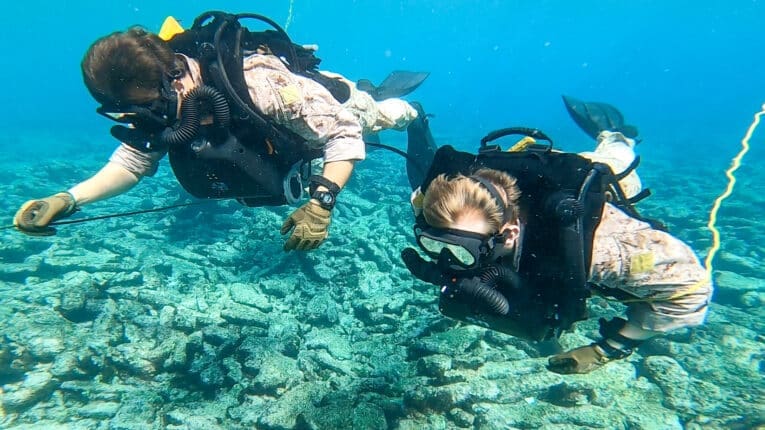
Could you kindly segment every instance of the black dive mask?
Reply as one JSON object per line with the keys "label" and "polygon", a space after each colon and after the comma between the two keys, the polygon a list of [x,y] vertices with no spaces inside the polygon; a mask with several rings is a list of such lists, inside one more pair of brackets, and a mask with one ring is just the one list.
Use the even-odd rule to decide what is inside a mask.
{"label": "black dive mask", "polygon": [[[441,270],[452,272],[474,270],[494,261],[497,249],[502,246],[507,238],[507,233],[483,234],[454,229],[442,229],[429,226],[425,221],[424,216],[419,216],[414,227],[415,237],[420,248],[429,256],[437,262]],[[501,211],[503,224],[510,220],[511,214],[506,209],[506,205],[495,186],[489,181],[481,177],[473,175],[468,177],[488,191]]]}
{"label": "black dive mask", "polygon": [[440,269],[451,273],[477,269],[493,261],[495,253],[497,247],[501,246],[506,238],[505,234],[484,235],[467,231],[452,229],[441,229],[429,226],[422,220],[414,226],[414,233],[419,247],[431,258],[436,261]]}
{"label": "black dive mask", "polygon": [[96,109],[97,113],[113,121],[123,124],[128,124],[129,126],[119,125],[111,127],[111,134],[117,139],[143,151],[152,150],[152,142],[155,136],[159,136],[163,131],[174,126],[177,122],[178,97],[176,91],[172,88],[171,81],[183,75],[183,71],[172,71],[163,81],[159,99],[147,104],[133,104],[129,105],[117,104],[104,104]]}

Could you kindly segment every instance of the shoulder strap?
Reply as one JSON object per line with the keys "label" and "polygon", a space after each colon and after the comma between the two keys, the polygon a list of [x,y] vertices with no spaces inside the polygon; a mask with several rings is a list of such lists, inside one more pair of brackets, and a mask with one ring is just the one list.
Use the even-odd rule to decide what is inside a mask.
{"label": "shoulder strap", "polygon": [[[191,28],[173,37],[169,43],[174,50],[197,59],[200,63],[204,80],[210,83],[224,94],[237,119],[261,130],[278,153],[304,153],[304,159],[312,159],[321,155],[318,151],[308,150],[304,139],[275,122],[258,109],[250,97],[243,70],[243,61],[244,53],[248,46],[257,48],[255,35],[268,34],[267,40],[285,39],[284,46],[291,48],[290,57],[298,58],[292,43],[284,30],[267,17],[255,14],[241,14],[235,15],[218,11],[208,11],[196,18]],[[252,32],[241,25],[239,21],[244,18],[255,18],[270,24],[277,30],[269,32]]]}

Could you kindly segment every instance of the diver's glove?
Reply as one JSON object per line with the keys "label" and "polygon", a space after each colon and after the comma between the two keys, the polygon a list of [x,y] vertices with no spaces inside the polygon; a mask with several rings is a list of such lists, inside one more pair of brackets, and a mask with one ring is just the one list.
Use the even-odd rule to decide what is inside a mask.
{"label": "diver's glove", "polygon": [[317,248],[328,236],[328,230],[331,220],[331,212],[310,200],[299,208],[294,211],[284,222],[279,233],[283,235],[293,230],[284,245],[284,251],[297,250],[309,250]]}
{"label": "diver's glove", "polygon": [[615,318],[609,321],[602,318],[598,321],[600,325],[600,334],[604,337],[599,341],[587,346],[580,347],[567,352],[549,357],[547,369],[556,373],[567,374],[577,373],[581,374],[588,373],[601,367],[605,364],[612,361],[625,358],[632,354],[634,348],[638,346],[642,341],[627,338],[618,332],[627,322],[621,318]]}
{"label": "diver's glove", "polygon": [[70,216],[77,211],[76,201],[70,193],[66,192],[63,192],[41,199],[27,201],[20,208],[14,216],[14,226],[20,231],[26,234],[36,236],[49,236],[56,234],[56,229],[48,225],[56,220]]}

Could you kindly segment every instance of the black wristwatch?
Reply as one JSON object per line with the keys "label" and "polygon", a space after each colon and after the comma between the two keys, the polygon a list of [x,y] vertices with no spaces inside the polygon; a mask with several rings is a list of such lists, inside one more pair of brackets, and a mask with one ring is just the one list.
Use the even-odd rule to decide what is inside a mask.
{"label": "black wristwatch", "polygon": [[[311,198],[316,199],[319,203],[321,207],[327,210],[332,210],[335,205],[337,195],[341,189],[337,184],[322,176],[314,175],[310,179],[309,189]],[[325,187],[328,191],[320,191],[317,189],[320,185]]]}
{"label": "black wristwatch", "polygon": [[336,202],[336,198],[331,192],[327,191],[314,191],[310,198],[316,199],[321,207],[327,210],[332,210]]}

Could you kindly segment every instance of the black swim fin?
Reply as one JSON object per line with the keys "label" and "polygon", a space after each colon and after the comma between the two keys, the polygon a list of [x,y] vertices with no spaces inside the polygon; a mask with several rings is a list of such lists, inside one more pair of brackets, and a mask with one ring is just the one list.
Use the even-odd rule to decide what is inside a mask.
{"label": "black swim fin", "polygon": [[625,124],[623,116],[618,109],[611,105],[606,103],[596,102],[586,102],[570,97],[564,95],[562,97],[567,110],[569,114],[583,131],[594,139],[596,138],[601,131],[607,130],[620,132],[629,138],[635,138],[638,134],[638,129],[634,126]]}
{"label": "black swim fin", "polygon": [[423,182],[430,168],[436,152],[437,148],[429,127],[429,119],[421,104],[417,102],[410,103],[418,111],[418,116],[407,128],[408,143],[407,148],[407,173],[408,179],[413,190],[420,186]]}
{"label": "black swim fin", "polygon": [[379,86],[375,86],[369,79],[362,79],[357,82],[357,88],[370,94],[377,102],[385,99],[404,96],[412,92],[422,84],[429,75],[428,72],[392,71]]}

